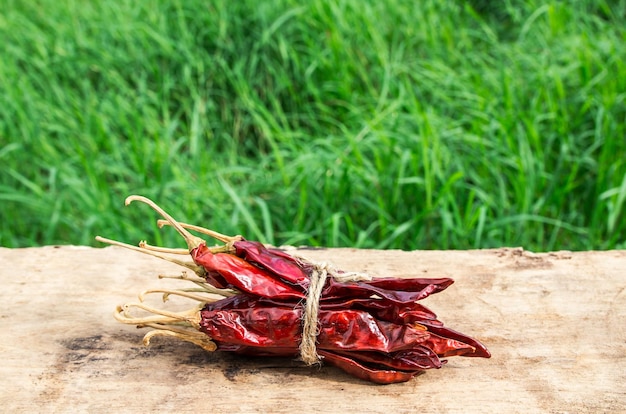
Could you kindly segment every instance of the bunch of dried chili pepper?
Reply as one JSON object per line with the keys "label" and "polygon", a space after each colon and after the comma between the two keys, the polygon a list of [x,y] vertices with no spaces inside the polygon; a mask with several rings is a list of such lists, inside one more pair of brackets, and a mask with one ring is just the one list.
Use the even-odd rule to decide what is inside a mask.
{"label": "bunch of dried chili pepper", "polygon": [[[138,247],[98,237],[99,241],[136,250],[174,262],[192,270],[197,276],[182,275],[175,278],[193,282],[197,287],[177,290],[151,290],[143,293],[162,293],[166,297],[173,294],[196,300],[198,305],[187,312],[171,312],[146,305],[141,294],[140,301],[117,308],[116,317],[121,322],[154,328],[143,337],[146,345],[154,335],[170,335],[192,342],[210,351],[229,351],[248,355],[300,357],[306,364],[314,364],[323,360],[359,378],[383,384],[407,381],[427,369],[440,368],[446,361],[441,358],[453,356],[490,357],[489,351],[478,341],[444,326],[430,310],[418,302],[431,294],[438,293],[454,282],[449,278],[430,279],[418,278],[372,278],[363,274],[340,271],[329,265],[316,263],[238,236],[230,237],[211,230],[178,222],[149,199],[139,196],[130,196],[125,202],[140,201],[146,203],[165,218],[158,223],[172,225],[186,240],[189,250],[157,248],[142,241]],[[192,235],[188,229],[210,236],[225,244],[210,248],[204,240]],[[184,262],[163,253],[190,254],[193,262]],[[152,314],[144,317],[133,315],[135,309],[142,309]]]}

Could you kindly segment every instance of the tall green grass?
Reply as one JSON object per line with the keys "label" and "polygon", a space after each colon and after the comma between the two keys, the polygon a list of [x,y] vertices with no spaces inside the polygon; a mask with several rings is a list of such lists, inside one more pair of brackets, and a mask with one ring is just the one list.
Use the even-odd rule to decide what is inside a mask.
{"label": "tall green grass", "polygon": [[539,2],[425,1],[220,1],[4,1],[0,17],[0,245],[13,247],[52,244],[93,244],[96,233],[131,242],[146,238],[155,243],[180,245],[173,230],[156,230],[155,215],[142,205],[123,208],[123,199],[131,193],[152,197],[179,219],[270,243],[414,249],[457,249],[520,245],[532,250],[625,248],[626,243],[626,1]]}

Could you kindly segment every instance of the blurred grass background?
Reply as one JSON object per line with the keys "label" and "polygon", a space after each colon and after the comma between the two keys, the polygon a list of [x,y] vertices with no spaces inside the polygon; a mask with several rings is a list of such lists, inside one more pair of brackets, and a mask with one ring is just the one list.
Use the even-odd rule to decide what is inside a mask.
{"label": "blurred grass background", "polygon": [[122,207],[125,196],[138,193],[154,199],[178,219],[274,244],[415,249],[457,249],[516,246],[538,251],[625,248],[626,234],[626,0],[537,1],[341,0],[209,1],[0,0],[0,245],[11,247],[63,244],[94,244],[96,234],[134,243],[141,239],[172,246],[183,245],[172,229],[156,229],[156,215],[145,206]]}

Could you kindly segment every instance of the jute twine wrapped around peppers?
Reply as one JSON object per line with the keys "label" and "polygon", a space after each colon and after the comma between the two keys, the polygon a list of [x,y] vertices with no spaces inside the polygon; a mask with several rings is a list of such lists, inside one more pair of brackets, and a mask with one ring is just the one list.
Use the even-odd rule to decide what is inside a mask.
{"label": "jute twine wrapped around peppers", "polygon": [[319,333],[318,328],[318,316],[322,292],[328,276],[340,282],[352,282],[370,280],[373,278],[365,273],[351,272],[340,272],[333,266],[327,263],[318,263],[307,261],[312,265],[313,269],[310,276],[310,283],[303,315],[303,327],[302,338],[300,346],[300,357],[303,362],[308,365],[313,365],[319,363],[321,359],[317,353],[316,338]]}

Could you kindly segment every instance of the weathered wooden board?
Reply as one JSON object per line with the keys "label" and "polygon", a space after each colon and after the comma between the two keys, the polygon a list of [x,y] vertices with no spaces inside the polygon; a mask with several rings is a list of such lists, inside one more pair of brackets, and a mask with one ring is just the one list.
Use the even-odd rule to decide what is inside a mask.
{"label": "weathered wooden board", "polygon": [[206,352],[188,343],[157,337],[148,349],[141,344],[142,331],[116,322],[111,315],[116,305],[135,300],[138,292],[154,286],[179,285],[184,282],[157,279],[157,274],[180,272],[175,265],[119,248],[48,247],[25,249],[0,249],[0,328],[1,374],[0,401],[4,412],[207,412],[211,413],[268,412],[308,412],[435,413],[624,412],[626,404],[626,251],[534,254],[517,249],[469,251],[371,251],[348,249],[305,250],[298,252],[315,260],[333,262],[342,268],[382,276],[452,276],[457,282],[445,291],[424,301],[447,325],[482,340],[492,352],[492,359],[452,358],[443,369],[431,371],[407,383],[381,386],[357,380],[332,367],[306,368],[291,360],[250,358]]}

